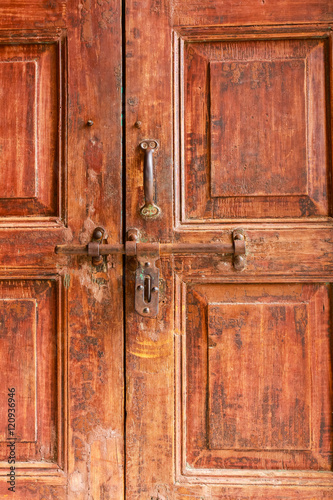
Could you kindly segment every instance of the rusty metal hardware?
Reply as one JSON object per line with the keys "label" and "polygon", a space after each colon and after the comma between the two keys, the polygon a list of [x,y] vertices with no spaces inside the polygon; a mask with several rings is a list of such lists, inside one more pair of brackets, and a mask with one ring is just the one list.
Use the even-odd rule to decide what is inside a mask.
{"label": "rusty metal hardware", "polygon": [[157,316],[159,300],[159,271],[155,263],[162,256],[181,254],[233,254],[233,265],[236,271],[244,270],[246,263],[246,241],[243,229],[234,230],[232,236],[232,243],[144,243],[139,241],[139,232],[135,229],[130,230],[128,234],[128,241],[124,244],[113,244],[101,243],[106,240],[106,233],[103,228],[99,227],[94,230],[92,242],[87,245],[58,245],[55,250],[57,254],[76,255],[91,255],[94,266],[102,263],[104,255],[115,254],[123,254],[130,257],[136,257],[138,262],[136,273],[135,292],[135,309],[140,315],[153,318]]}
{"label": "rusty metal hardware", "polygon": [[127,241],[125,247],[126,255],[131,256],[136,256],[138,264],[135,277],[135,309],[140,315],[153,318],[157,316],[159,305],[159,270],[156,266],[156,261],[160,258],[159,247],[159,243],[139,243],[139,231],[135,228],[131,228],[127,233]]}
{"label": "rusty metal hardware", "polygon": [[140,143],[140,147],[144,152],[144,189],[145,203],[140,212],[142,216],[150,218],[158,215],[160,211],[159,207],[154,203],[153,194],[154,185],[153,158],[153,153],[158,149],[159,145],[157,141],[153,139],[148,139]]}
{"label": "rusty metal hardware", "polygon": [[101,227],[96,227],[93,232],[92,239],[92,240],[87,246],[88,251],[88,255],[92,257],[92,261],[93,265],[97,266],[103,263],[103,256],[101,255],[99,250],[100,244],[104,241],[106,241],[107,235],[107,234],[104,228],[100,226]]}
{"label": "rusty metal hardware", "polygon": [[158,243],[138,243],[136,254],[138,265],[135,277],[135,309],[140,315],[153,318],[157,316],[159,305],[159,270],[156,266],[156,261],[160,258],[159,245]]}
{"label": "rusty metal hardware", "polygon": [[243,229],[239,228],[235,230],[234,229],[233,234],[234,253],[233,260],[233,264],[236,271],[242,271],[246,266],[246,255],[245,237]]}

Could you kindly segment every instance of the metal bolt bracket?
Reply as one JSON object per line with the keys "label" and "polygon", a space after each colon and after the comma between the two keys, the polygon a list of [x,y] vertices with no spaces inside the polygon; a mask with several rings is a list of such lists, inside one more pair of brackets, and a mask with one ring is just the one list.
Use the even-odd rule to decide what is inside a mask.
{"label": "metal bolt bracket", "polygon": [[156,261],[160,258],[159,243],[136,243],[136,253],[138,264],[135,277],[135,308],[136,312],[145,317],[153,318],[157,316],[159,305],[159,270],[155,265]]}
{"label": "metal bolt bracket", "polygon": [[240,271],[244,270],[246,266],[246,244],[244,230],[240,228],[233,230],[233,240],[234,248],[233,265],[235,270]]}
{"label": "metal bolt bracket", "polygon": [[107,238],[107,234],[105,229],[100,226],[95,228],[92,236],[92,240],[88,245],[88,255],[92,257],[92,264],[95,266],[101,265],[103,262],[103,257],[100,253],[100,244]]}
{"label": "metal bolt bracket", "polygon": [[88,255],[92,257],[93,264],[96,266],[102,263],[104,255],[119,254],[137,258],[138,264],[136,271],[135,296],[135,311],[144,317],[152,318],[157,316],[158,312],[159,292],[159,270],[156,266],[156,262],[161,255],[194,254],[233,254],[233,266],[236,271],[243,271],[246,265],[246,238],[243,229],[239,228],[234,230],[232,234],[232,243],[209,242],[205,243],[140,243],[140,232],[134,228],[128,230],[126,244],[106,244],[107,234],[103,227],[97,227],[93,233],[92,241],[87,245],[58,245],[55,249],[57,254],[78,255]]}

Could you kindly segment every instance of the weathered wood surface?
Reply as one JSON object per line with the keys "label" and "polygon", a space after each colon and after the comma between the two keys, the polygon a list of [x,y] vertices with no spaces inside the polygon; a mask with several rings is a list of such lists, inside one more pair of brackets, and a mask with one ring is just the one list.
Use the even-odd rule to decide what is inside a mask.
{"label": "weathered wood surface", "polygon": [[[133,499],[293,499],[325,499],[333,496],[332,447],[332,411],[331,305],[332,233],[330,93],[326,75],[330,74],[332,2],[264,1],[247,0],[242,2],[128,0],[126,4],[126,147],[127,154],[126,201],[127,228],[138,227],[144,240],[166,242],[230,242],[233,228],[242,227],[246,231],[247,265],[243,272],[235,272],[230,256],[178,256],[160,260],[160,310],[157,319],[145,319],[133,314],[133,262],[127,262],[127,372],[127,497]],[[148,220],[138,214],[144,203],[141,141],[149,138],[159,141],[160,147],[154,154],[154,202],[162,209],[159,218]]]}
{"label": "weathered wood surface", "polygon": [[[73,2],[46,2],[4,1],[0,7],[0,98],[2,113],[0,141],[2,164],[0,178],[0,239],[3,243],[0,253],[0,296],[2,349],[11,348],[2,354],[3,384],[15,384],[18,393],[16,494],[7,490],[6,428],[7,394],[2,394],[1,451],[1,498],[36,499],[72,499],[123,498],[123,427],[124,411],[123,378],[122,258],[110,258],[109,266],[95,270],[89,261],[56,257],[54,247],[61,243],[88,243],[95,226],[104,225],[110,235],[109,242],[121,243],[121,216],[121,2]],[[93,126],[87,126],[87,120],[93,120]]]}
{"label": "weathered wood surface", "polygon": [[[1,358],[6,382],[18,363],[26,369],[17,370],[15,382],[21,391],[21,431],[16,498],[170,500],[194,498],[209,499],[315,500],[332,498],[332,363],[331,352],[332,208],[330,80],[332,1],[245,0],[241,2],[202,0],[125,0],[125,47],[126,200],[122,200],[121,57],[121,4],[120,0],[32,2],[5,0],[0,7],[0,104],[4,110],[0,128],[0,146],[3,165],[0,175],[0,337],[14,349]],[[102,224],[109,234],[108,243],[123,244],[122,211],[126,212],[126,229],[139,228],[142,240],[169,243],[232,243],[232,229],[244,227],[248,262],[241,274],[234,269],[230,255],[163,257],[160,262],[160,311],[157,319],[145,319],[134,312],[134,259],[126,258],[126,353],[123,338],[123,257],[109,256],[108,265],[95,270],[87,257],[55,256],[56,244],[87,244],[95,227]],[[154,200],[161,209],[159,218],[148,220],[139,215],[144,202],[141,140],[152,138],[160,143],[154,157]],[[124,488],[124,355],[126,359],[126,494]],[[7,495],[5,445],[2,441],[0,495]]]}

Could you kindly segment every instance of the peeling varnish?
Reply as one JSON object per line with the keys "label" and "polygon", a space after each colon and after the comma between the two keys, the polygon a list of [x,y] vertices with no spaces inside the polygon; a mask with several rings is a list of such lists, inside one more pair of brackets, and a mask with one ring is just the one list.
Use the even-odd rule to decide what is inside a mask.
{"label": "peeling varnish", "polygon": [[79,269],[75,269],[68,267],[63,267],[59,273],[60,275],[64,276],[63,281],[65,288],[69,288],[73,278],[79,278],[80,286],[85,288],[91,292],[95,300],[100,303],[110,298],[109,282],[107,272],[99,272],[94,268],[90,262],[84,262]]}
{"label": "peeling varnish", "polygon": [[[84,461],[86,466],[86,474],[77,470],[74,471],[69,477],[69,488],[72,493],[80,493],[84,491],[86,500],[94,500],[91,489],[91,485],[95,482],[92,476],[92,461],[94,458],[92,455],[92,449],[94,445],[99,443],[106,459],[100,458],[106,464],[106,468],[110,460],[107,454],[108,452],[107,441],[112,440],[118,441],[123,439],[120,433],[112,429],[104,428],[100,426],[96,426],[87,436],[87,440],[83,443],[84,453],[84,458],[78,460],[80,461]],[[112,481],[112,476],[110,476],[99,486],[106,488],[106,483]],[[118,465],[122,461],[122,458],[119,459],[118,454],[118,447],[115,445],[116,453],[116,460]]]}

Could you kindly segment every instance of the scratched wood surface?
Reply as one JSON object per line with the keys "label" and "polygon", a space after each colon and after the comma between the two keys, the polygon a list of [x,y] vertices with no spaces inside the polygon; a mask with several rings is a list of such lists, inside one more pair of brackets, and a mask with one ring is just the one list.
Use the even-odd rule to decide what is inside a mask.
{"label": "scratched wood surface", "polygon": [[[127,498],[136,499],[289,499],[324,499],[333,497],[331,312],[332,230],[330,111],[331,97],[327,75],[331,74],[331,26],[333,5],[331,1],[227,1],[129,0],[126,4],[126,135],[127,169],[126,214],[127,228],[138,227],[145,241],[201,242],[216,241],[230,242],[233,228],[244,227],[247,248],[246,269],[239,273],[233,268],[231,256],[190,256],[163,258],[160,262],[160,309],[157,319],[143,319],[133,313],[133,274],[135,263],[127,262],[126,369],[127,382],[126,467]],[[154,156],[154,201],[162,210],[158,219],[143,219],[139,212],[144,202],[142,171],[144,158],[138,147],[141,139],[155,139],[161,144]]]}
{"label": "scratched wood surface", "polygon": [[[18,400],[22,414],[16,499],[219,499],[332,499],[332,391],[331,326],[332,226],[330,108],[332,0],[292,1],[128,0],[124,3],[126,63],[125,115],[126,133],[126,199],[122,207],[121,136],[121,2],[117,0],[33,2],[4,0],[0,7],[0,51],[1,107],[5,108],[0,128],[3,167],[0,174],[0,295],[2,344],[21,349],[20,358],[9,352],[2,360],[7,381],[19,362],[26,370],[16,370],[15,384],[28,395]],[[143,241],[180,242],[231,241],[232,230],[239,225],[246,231],[247,267],[241,274],[234,270],[230,256],[188,256],[160,260],[160,310],[157,319],[146,320],[134,313],[134,259],[126,259],[126,353],[123,340],[122,258],[109,257],[108,264],[94,270],[88,259],[53,255],[56,243],[89,243],[94,226],[105,226],[110,244],[123,241],[122,211],[126,212],[126,229],[138,227]],[[139,212],[144,202],[140,140],[156,139],[160,146],[154,157],[154,198],[162,212],[157,219],[143,219]],[[124,354],[126,358],[126,494],[124,488]],[[7,495],[5,451],[0,464],[0,495]]]}
{"label": "scratched wood surface", "polygon": [[[0,239],[8,245],[0,250],[0,336],[2,340],[1,370],[3,385],[16,386],[17,398],[16,494],[8,491],[7,474],[6,426],[7,400],[5,392],[1,395],[0,498],[35,499],[100,499],[123,498],[123,432],[124,400],[123,394],[122,259],[110,259],[109,264],[95,270],[88,259],[58,258],[54,252],[55,245],[67,242],[88,243],[95,226],[104,225],[109,235],[109,242],[119,243],[122,234],[121,219],[121,2],[37,1],[1,1],[0,12],[0,95],[1,109]],[[93,126],[87,126],[87,120],[93,120]]]}

